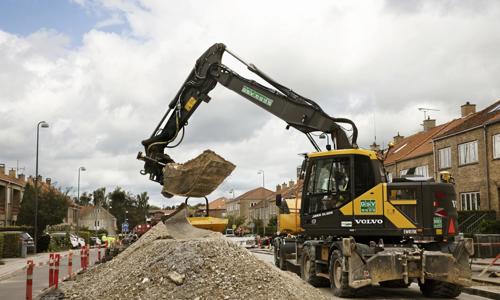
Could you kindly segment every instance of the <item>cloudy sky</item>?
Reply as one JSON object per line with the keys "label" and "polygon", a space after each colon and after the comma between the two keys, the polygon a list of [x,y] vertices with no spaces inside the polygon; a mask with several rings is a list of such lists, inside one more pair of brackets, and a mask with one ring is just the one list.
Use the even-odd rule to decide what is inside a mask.
{"label": "cloudy sky", "polygon": [[[160,196],[160,186],[139,174],[143,164],[134,158],[141,149],[140,141],[148,137],[200,54],[214,42],[224,42],[229,49],[255,64],[279,82],[316,101],[332,116],[352,118],[359,127],[361,147],[368,147],[376,137],[378,144],[386,145],[398,131],[406,136],[420,131],[423,116],[418,107],[440,109],[430,114],[440,123],[459,117],[460,105],[469,100],[482,108],[500,98],[500,3],[496,1],[330,1],[281,1],[50,0],[5,0],[0,3],[0,162],[11,168],[18,164],[26,174],[34,174],[37,121],[46,120],[51,126],[40,133],[40,174],[53,178],[60,187],[72,187],[76,193],[78,167],[85,166],[88,170],[82,174],[81,191],[89,191],[105,185],[108,189],[120,186],[135,193],[149,191],[153,203],[161,206],[174,203]],[[238,194],[263,184],[259,169],[265,170],[265,187],[274,188],[276,184],[295,178],[295,167],[301,163],[300,153],[313,150],[304,135],[292,130],[286,131],[284,122],[220,86],[211,93],[213,101],[199,108],[190,121],[183,144],[169,153],[181,163],[209,147],[237,165],[237,169],[210,198],[229,196],[232,189]],[[254,78],[227,56],[223,62],[241,74]]]}

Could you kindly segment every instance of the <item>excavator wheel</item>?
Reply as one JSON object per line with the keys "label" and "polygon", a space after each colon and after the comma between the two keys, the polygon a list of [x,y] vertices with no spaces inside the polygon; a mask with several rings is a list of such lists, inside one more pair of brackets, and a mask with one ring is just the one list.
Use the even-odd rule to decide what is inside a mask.
{"label": "excavator wheel", "polygon": [[338,297],[348,298],[356,296],[356,289],[349,287],[349,280],[347,272],[342,271],[342,267],[344,258],[339,250],[334,250],[331,256],[329,265],[330,283],[331,289],[334,295]]}
{"label": "excavator wheel", "polygon": [[423,284],[419,282],[420,289],[423,295],[430,298],[455,298],[461,294],[462,290],[460,286],[446,282],[427,279]]}
{"label": "excavator wheel", "polygon": [[286,263],[284,257],[284,255],[280,246],[280,239],[276,238],[274,244],[274,258],[275,266],[281,269],[282,270],[286,270]]}
{"label": "excavator wheel", "polygon": [[411,284],[411,282],[410,282],[406,284],[404,281],[405,280],[398,279],[400,280],[392,280],[380,282],[379,283],[380,286],[386,288],[408,288]]}
{"label": "excavator wheel", "polygon": [[326,285],[327,287],[327,281],[323,278],[316,275],[315,270],[316,266],[315,259],[314,255],[310,246],[304,246],[301,260],[300,269],[301,278],[305,281],[313,286],[318,287],[322,287]]}

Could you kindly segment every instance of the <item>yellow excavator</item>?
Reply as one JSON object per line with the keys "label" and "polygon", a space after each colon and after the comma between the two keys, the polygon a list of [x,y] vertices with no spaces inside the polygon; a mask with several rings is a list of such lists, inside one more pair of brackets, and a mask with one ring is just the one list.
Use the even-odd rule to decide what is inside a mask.
{"label": "yellow excavator", "polygon": [[[144,169],[140,172],[162,185],[164,196],[180,195],[188,197],[206,197],[234,170],[234,165],[209,150],[185,164],[176,163],[164,150],[181,144],[189,119],[201,104],[210,102],[209,93],[218,83],[283,120],[287,129],[294,128],[305,134],[315,151],[305,154],[299,178],[303,181],[301,197],[292,202],[277,195],[276,204],[283,215],[286,208],[295,210],[291,215],[295,221],[296,232],[275,238],[275,260],[280,268],[297,271],[304,280],[313,285],[329,284],[335,296],[351,297],[367,286],[405,287],[416,281],[425,297],[457,297],[463,288],[471,284],[471,272],[468,260],[473,253],[472,239],[461,239],[457,237],[456,193],[452,184],[417,178],[388,183],[382,162],[375,152],[357,148],[357,129],[352,120],[330,116],[315,102],[276,82],[253,65],[246,62],[226,48],[225,44],[215,44],[202,55],[170,104],[167,111],[149,138],[142,141],[145,151],[136,157],[144,162]],[[241,76],[221,63],[224,52],[232,55],[252,72],[268,83],[273,89]],[[314,139],[314,133],[331,135],[331,142],[323,151]],[[183,224],[174,222],[179,230],[190,232]],[[177,213],[177,222],[186,222]],[[300,228],[296,222],[300,218]]]}

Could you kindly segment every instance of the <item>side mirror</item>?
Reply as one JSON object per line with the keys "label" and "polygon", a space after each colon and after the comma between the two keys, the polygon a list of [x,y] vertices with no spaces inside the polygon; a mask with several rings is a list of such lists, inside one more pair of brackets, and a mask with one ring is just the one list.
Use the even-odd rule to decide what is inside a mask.
{"label": "side mirror", "polygon": [[280,194],[276,194],[276,196],[275,200],[276,206],[281,207],[282,201],[282,195]]}

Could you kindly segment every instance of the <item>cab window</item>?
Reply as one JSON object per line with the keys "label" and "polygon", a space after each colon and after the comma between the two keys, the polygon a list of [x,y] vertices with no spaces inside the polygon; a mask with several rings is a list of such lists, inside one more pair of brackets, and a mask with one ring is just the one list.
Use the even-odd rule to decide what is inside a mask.
{"label": "cab window", "polygon": [[309,202],[308,209],[310,213],[314,213],[329,210],[340,207],[345,203],[351,200],[351,192],[350,161],[349,157],[341,157],[337,158],[318,159],[312,162],[307,191],[307,194]]}

